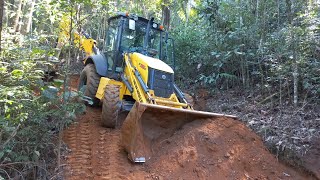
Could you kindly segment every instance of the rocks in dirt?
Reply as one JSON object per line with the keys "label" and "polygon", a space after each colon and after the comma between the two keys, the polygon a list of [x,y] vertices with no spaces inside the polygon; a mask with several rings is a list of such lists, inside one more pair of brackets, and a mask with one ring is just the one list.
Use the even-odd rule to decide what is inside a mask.
{"label": "rocks in dirt", "polygon": [[284,172],[283,171],[283,175],[287,177],[290,177],[290,175]]}
{"label": "rocks in dirt", "polygon": [[101,131],[100,129],[99,134],[101,134],[101,135],[106,133],[108,131],[104,129],[102,130]]}

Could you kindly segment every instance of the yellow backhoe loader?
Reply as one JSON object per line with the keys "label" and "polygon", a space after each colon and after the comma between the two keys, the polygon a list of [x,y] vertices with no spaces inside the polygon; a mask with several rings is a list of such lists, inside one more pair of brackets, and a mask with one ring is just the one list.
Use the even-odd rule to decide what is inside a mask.
{"label": "yellow backhoe loader", "polygon": [[[193,101],[191,97],[180,90],[174,82],[174,56],[168,57],[168,44],[174,44],[172,39],[168,38],[168,35],[160,24],[153,22],[154,18],[146,19],[132,14],[125,13],[121,13],[108,19],[108,27],[106,41],[104,48],[101,52],[87,57],[84,62],[85,66],[80,76],[79,86],[79,90],[92,99],[94,105],[99,105],[102,101],[102,114],[101,116],[103,125],[109,128],[113,128],[119,125],[119,121],[118,116],[120,111],[125,110],[130,111],[121,126],[121,142],[124,148],[128,153],[129,159],[134,162],[146,162],[151,158],[152,154],[151,146],[154,141],[170,135],[176,130],[181,127],[187,122],[198,119],[225,116],[235,118],[235,116],[205,112],[193,110]],[[168,64],[172,64],[171,68]]]}

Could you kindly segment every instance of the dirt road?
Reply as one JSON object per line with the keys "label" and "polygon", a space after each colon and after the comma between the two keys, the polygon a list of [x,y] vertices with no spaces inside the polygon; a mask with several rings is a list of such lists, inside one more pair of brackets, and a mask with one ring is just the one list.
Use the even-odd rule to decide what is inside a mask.
{"label": "dirt road", "polygon": [[132,171],[135,170],[135,166],[129,163],[124,152],[121,149],[119,145],[120,135],[119,130],[114,130],[103,128],[100,123],[100,109],[88,108],[87,113],[79,118],[79,122],[74,124],[64,132],[64,139],[71,150],[71,154],[67,157],[68,169],[66,173],[67,179],[117,179],[128,179],[127,175]]}
{"label": "dirt road", "polygon": [[279,163],[275,157],[267,151],[259,137],[240,122],[235,120],[225,118],[198,120],[188,123],[170,137],[164,140],[154,142],[152,159],[144,164],[134,164],[129,161],[126,154],[123,150],[119,143],[120,139],[120,129],[110,129],[102,127],[100,121],[101,109],[88,107],[85,115],[79,116],[76,122],[64,131],[64,140],[71,150],[66,159],[66,164],[65,179],[139,179],[229,179],[315,179],[305,174],[302,174],[291,168]]}

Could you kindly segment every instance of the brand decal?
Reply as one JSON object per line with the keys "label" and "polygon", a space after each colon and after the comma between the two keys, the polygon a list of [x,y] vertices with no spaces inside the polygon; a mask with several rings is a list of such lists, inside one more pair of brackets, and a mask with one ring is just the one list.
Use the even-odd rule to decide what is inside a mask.
{"label": "brand decal", "polygon": [[143,64],[139,63],[139,65],[142,69],[146,70],[146,66]]}

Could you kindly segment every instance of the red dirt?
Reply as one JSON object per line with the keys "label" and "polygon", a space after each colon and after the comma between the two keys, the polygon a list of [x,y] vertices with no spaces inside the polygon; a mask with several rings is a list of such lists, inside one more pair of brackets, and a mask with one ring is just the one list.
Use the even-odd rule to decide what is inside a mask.
{"label": "red dirt", "polygon": [[70,87],[72,87],[72,89],[76,90],[78,86],[78,80],[79,76],[77,75],[72,75],[70,78]]}
{"label": "red dirt", "polygon": [[102,127],[100,120],[101,109],[88,107],[86,114],[80,116],[76,122],[64,131],[64,140],[71,150],[70,154],[66,158],[66,164],[65,179],[72,179],[290,179],[313,179],[312,177],[298,172],[293,169],[282,164],[270,153],[266,149],[259,137],[240,122],[235,120],[224,118],[198,120],[187,124],[177,131],[169,138],[153,143],[153,156],[149,162],[142,164],[134,164],[129,161],[126,154],[120,144],[120,129],[110,129]]}

